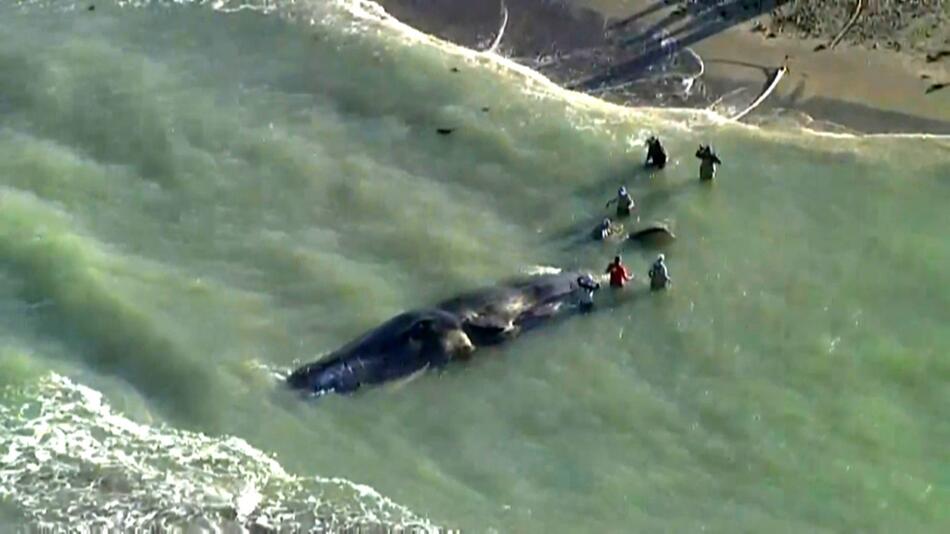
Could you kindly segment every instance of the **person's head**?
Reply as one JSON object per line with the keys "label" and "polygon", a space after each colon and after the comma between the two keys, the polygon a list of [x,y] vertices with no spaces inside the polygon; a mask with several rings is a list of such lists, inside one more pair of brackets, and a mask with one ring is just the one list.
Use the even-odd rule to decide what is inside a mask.
{"label": "person's head", "polygon": [[620,255],[616,255],[614,258],[613,263],[619,265],[621,262],[621,257]]}
{"label": "person's head", "polygon": [[611,221],[609,217],[607,218],[605,218],[602,222],[602,226],[605,227],[609,227],[611,223]]}
{"label": "person's head", "polygon": [[621,186],[618,190],[618,196],[622,197],[627,196],[627,190],[625,186]]}
{"label": "person's head", "polygon": [[665,255],[662,253],[661,253],[657,256],[657,260],[656,261],[661,263],[665,261]]}

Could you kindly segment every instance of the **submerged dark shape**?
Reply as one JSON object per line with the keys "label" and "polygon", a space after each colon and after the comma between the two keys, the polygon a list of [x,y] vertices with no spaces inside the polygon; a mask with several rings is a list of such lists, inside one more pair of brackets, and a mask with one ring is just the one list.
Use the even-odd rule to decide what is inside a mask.
{"label": "submerged dark shape", "polygon": [[672,230],[666,223],[658,222],[651,222],[633,231],[629,234],[628,239],[652,245],[660,245],[673,241],[676,237]]}
{"label": "submerged dark shape", "polygon": [[364,386],[379,384],[405,377],[432,367],[441,367],[453,360],[465,358],[481,347],[501,343],[543,323],[589,306],[591,293],[597,288],[585,287],[580,280],[588,273],[567,272],[556,274],[533,276],[465,294],[431,307],[403,313],[364,334],[321,360],[298,368],[286,379],[289,387],[320,395],[333,392],[343,394],[352,393]]}

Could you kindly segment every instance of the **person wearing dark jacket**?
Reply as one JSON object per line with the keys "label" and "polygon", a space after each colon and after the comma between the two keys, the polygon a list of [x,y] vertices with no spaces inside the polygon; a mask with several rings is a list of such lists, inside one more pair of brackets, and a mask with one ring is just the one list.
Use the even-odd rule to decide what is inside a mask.
{"label": "person wearing dark jacket", "polygon": [[648,168],[653,168],[662,169],[664,168],[668,158],[665,149],[658,138],[656,136],[652,136],[646,140],[647,150],[647,155],[645,165]]}
{"label": "person wearing dark jacket", "polygon": [[718,157],[713,149],[710,145],[701,145],[695,155],[699,159],[701,160],[700,169],[700,181],[710,181],[714,179],[716,172],[716,166],[722,164],[721,160]]}

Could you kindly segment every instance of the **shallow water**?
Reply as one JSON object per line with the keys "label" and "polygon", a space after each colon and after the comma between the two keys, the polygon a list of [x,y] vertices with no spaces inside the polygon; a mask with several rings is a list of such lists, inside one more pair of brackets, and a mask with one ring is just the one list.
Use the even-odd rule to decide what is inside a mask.
{"label": "shallow water", "polygon": [[[950,288],[950,145],[946,140],[818,135],[785,126],[762,130],[730,125],[699,113],[626,110],[560,91],[506,64],[401,30],[362,3],[347,2],[266,3],[273,11],[217,12],[210,7],[157,2],[146,6],[26,2],[0,6],[0,387],[0,524],[231,525],[274,525],[431,524],[480,532],[619,531],[942,531],[949,525],[947,472]],[[305,403],[277,387],[273,375],[314,359],[390,316],[542,265],[600,270],[618,250],[642,279],[656,251],[584,242],[618,184],[632,188],[644,220],[668,219],[680,239],[665,251],[676,286],[660,296],[636,286],[621,302],[602,294],[603,311],[533,334],[444,373],[359,394]],[[638,170],[643,140],[654,131],[664,138],[675,161],[654,178]],[[725,162],[715,185],[698,184],[693,150],[700,141],[712,141]]]}

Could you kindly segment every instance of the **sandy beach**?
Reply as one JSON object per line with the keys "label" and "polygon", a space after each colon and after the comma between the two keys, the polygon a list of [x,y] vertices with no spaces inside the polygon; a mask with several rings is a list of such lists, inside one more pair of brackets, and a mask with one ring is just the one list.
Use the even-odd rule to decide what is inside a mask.
{"label": "sandy beach", "polygon": [[[917,133],[950,134],[950,79],[950,32],[946,23],[948,6],[936,0],[915,2],[863,1],[854,25],[838,39],[833,48],[829,46],[854,15],[855,2],[699,0],[577,0],[554,2],[539,0],[505,0],[508,18],[497,52],[536,69],[561,85],[629,105],[711,107],[727,115],[749,106],[787,56],[790,70],[759,108],[742,120],[755,123],[786,119],[802,120],[816,127],[872,133]],[[493,44],[504,19],[501,3],[485,2],[460,3],[448,0],[380,0],[385,9],[399,19],[423,31],[469,47],[485,50]]]}

